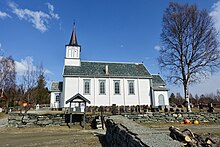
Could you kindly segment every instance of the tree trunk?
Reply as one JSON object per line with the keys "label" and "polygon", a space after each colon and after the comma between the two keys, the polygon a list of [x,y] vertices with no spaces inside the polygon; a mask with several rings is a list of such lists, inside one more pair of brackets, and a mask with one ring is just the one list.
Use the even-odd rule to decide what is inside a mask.
{"label": "tree trunk", "polygon": [[170,137],[174,139],[175,140],[177,140],[181,142],[185,142],[189,143],[192,142],[191,138],[187,135],[182,133],[179,129],[172,126],[169,128],[170,132]]}
{"label": "tree trunk", "polygon": [[189,98],[188,88],[188,84],[186,83],[184,83],[184,93],[185,99],[187,103],[187,112],[193,112],[191,110]]}

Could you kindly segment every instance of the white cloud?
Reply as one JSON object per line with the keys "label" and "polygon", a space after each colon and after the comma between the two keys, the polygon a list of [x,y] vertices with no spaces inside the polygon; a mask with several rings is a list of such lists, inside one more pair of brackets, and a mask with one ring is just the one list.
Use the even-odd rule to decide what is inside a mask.
{"label": "white cloud", "polygon": [[21,20],[25,20],[31,23],[32,23],[33,27],[34,27],[39,30],[39,31],[43,33],[44,32],[48,30],[48,26],[49,20],[54,19],[59,19],[59,15],[54,13],[54,7],[49,2],[48,4],[49,14],[46,13],[41,11],[33,11],[28,9],[24,9],[18,8],[18,5],[16,3],[12,2],[8,4],[11,8],[13,13],[17,15],[17,17]]}
{"label": "white cloud", "polygon": [[[34,61],[32,57],[28,56],[29,57],[24,57],[26,58],[19,60],[21,61],[15,61],[15,65],[17,74],[20,76],[24,74],[28,69],[28,68],[32,70],[37,70],[37,66],[34,65],[33,61]],[[44,69],[46,75],[47,74],[53,74],[50,70],[46,69]]]}
{"label": "white cloud", "polygon": [[3,18],[12,17],[10,15],[5,12],[0,11],[0,18],[5,19]]}
{"label": "white cloud", "polygon": [[216,29],[219,31],[220,31],[220,1],[219,1],[215,3],[214,3],[212,7],[212,11],[210,12],[210,16],[212,16],[214,20]]}
{"label": "white cloud", "polygon": [[157,45],[153,48],[157,51],[160,51],[161,47],[158,45]]}
{"label": "white cloud", "polygon": [[54,73],[47,69],[44,69],[44,73],[46,74],[50,74],[53,75]]}
{"label": "white cloud", "polygon": [[51,18],[58,19],[60,18],[58,14],[54,13],[54,6],[52,4],[48,3],[45,4],[48,6],[49,14],[53,17]]}
{"label": "white cloud", "polygon": [[26,59],[21,59],[21,61],[15,61],[15,65],[17,74],[19,75],[23,75],[28,69],[29,68],[35,70],[36,70],[36,66],[33,65],[33,58],[28,56],[29,57],[24,58]]}

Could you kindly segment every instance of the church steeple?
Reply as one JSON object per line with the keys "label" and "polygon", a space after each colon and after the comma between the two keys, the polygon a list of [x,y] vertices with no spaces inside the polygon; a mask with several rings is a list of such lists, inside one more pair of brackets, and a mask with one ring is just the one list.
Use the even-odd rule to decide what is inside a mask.
{"label": "church steeple", "polygon": [[68,45],[71,46],[79,46],[77,41],[76,32],[76,28],[75,23],[74,21],[73,28],[73,29],[70,41]]}
{"label": "church steeple", "polygon": [[74,24],[71,37],[70,41],[68,45],[66,45],[66,53],[65,62],[65,66],[80,66],[81,64],[80,58],[81,46],[79,45],[78,44],[76,36],[76,30],[75,21]]}

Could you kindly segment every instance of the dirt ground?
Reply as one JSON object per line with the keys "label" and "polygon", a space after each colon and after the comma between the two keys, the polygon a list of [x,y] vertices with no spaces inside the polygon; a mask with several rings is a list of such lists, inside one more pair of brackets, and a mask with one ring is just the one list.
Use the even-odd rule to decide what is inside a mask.
{"label": "dirt ground", "polygon": [[[58,147],[91,147],[89,146],[96,147],[106,147],[105,136],[105,130],[92,130],[90,129],[84,130],[78,125],[74,125],[70,128],[65,126],[61,127],[54,127],[32,128],[10,128],[6,127],[0,128],[0,146],[3,147],[15,147],[13,146],[20,147],[51,147],[49,146]],[[203,135],[208,136],[218,142],[216,146],[220,145],[220,124],[196,125],[182,125],[174,124],[174,126],[179,127],[183,131],[186,127],[196,133]],[[148,124],[147,126],[155,129],[164,133],[169,134],[169,129],[170,124],[165,124],[161,125],[157,124]]]}
{"label": "dirt ground", "polygon": [[185,129],[189,129],[194,133],[201,135],[205,138],[208,137],[209,137],[215,141],[216,141],[215,147],[216,146],[220,147],[220,123],[204,123],[197,125],[191,124],[187,124],[169,123],[160,123],[162,124],[156,123],[149,123],[147,124],[143,124],[156,130],[160,131],[169,135],[170,132],[169,129],[170,126],[174,126],[178,128],[182,131]]}
{"label": "dirt ground", "polygon": [[79,126],[75,125],[70,128],[66,127],[55,127],[33,128],[9,128],[3,127],[5,128],[0,128],[0,146],[3,147],[35,147],[51,147],[49,146],[58,147],[90,147],[88,146],[97,147],[106,146],[104,132],[101,130],[84,130]]}
{"label": "dirt ground", "polygon": [[[105,130],[93,130],[88,128],[84,130],[78,125],[74,125],[69,128],[66,126],[41,127],[37,128],[9,128],[4,126],[0,128],[0,147],[52,147],[50,146],[57,147],[91,147],[89,146],[96,147],[106,147],[107,145],[105,139]],[[217,142],[216,146],[220,146],[220,123],[215,123],[209,124],[205,123],[197,125],[187,125],[175,123],[149,123],[147,124],[141,124],[155,129],[164,133],[169,134],[169,127],[173,125],[174,126],[180,128],[181,130],[188,129],[195,133],[211,138]],[[0,120],[3,120],[7,118],[7,115],[0,114]]]}

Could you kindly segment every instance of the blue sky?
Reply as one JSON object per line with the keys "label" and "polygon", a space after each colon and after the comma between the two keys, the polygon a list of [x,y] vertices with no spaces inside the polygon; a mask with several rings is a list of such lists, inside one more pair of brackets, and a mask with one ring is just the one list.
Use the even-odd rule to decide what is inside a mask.
{"label": "blue sky", "polygon": [[[74,20],[76,21],[77,35],[78,42],[82,47],[81,60],[103,61],[126,62],[143,62],[151,73],[161,73],[157,61],[159,55],[158,48],[160,45],[160,37],[163,12],[168,6],[170,1],[162,0],[67,0],[63,1],[57,0],[28,0],[0,0],[0,50],[7,56],[11,55],[16,61],[16,69],[19,75],[23,74],[27,65],[27,61],[30,61],[34,67],[42,63],[47,72],[48,83],[51,81],[57,81],[62,80],[62,74],[65,51],[65,45],[69,42]],[[206,8],[216,20],[216,26],[220,31],[220,1],[216,0],[181,0],[180,3],[196,3],[201,8]],[[194,94],[196,93],[200,94],[214,92],[220,88],[220,73],[217,73],[200,84],[191,87],[190,92]],[[182,92],[182,87],[173,86],[167,83],[170,92]]]}

